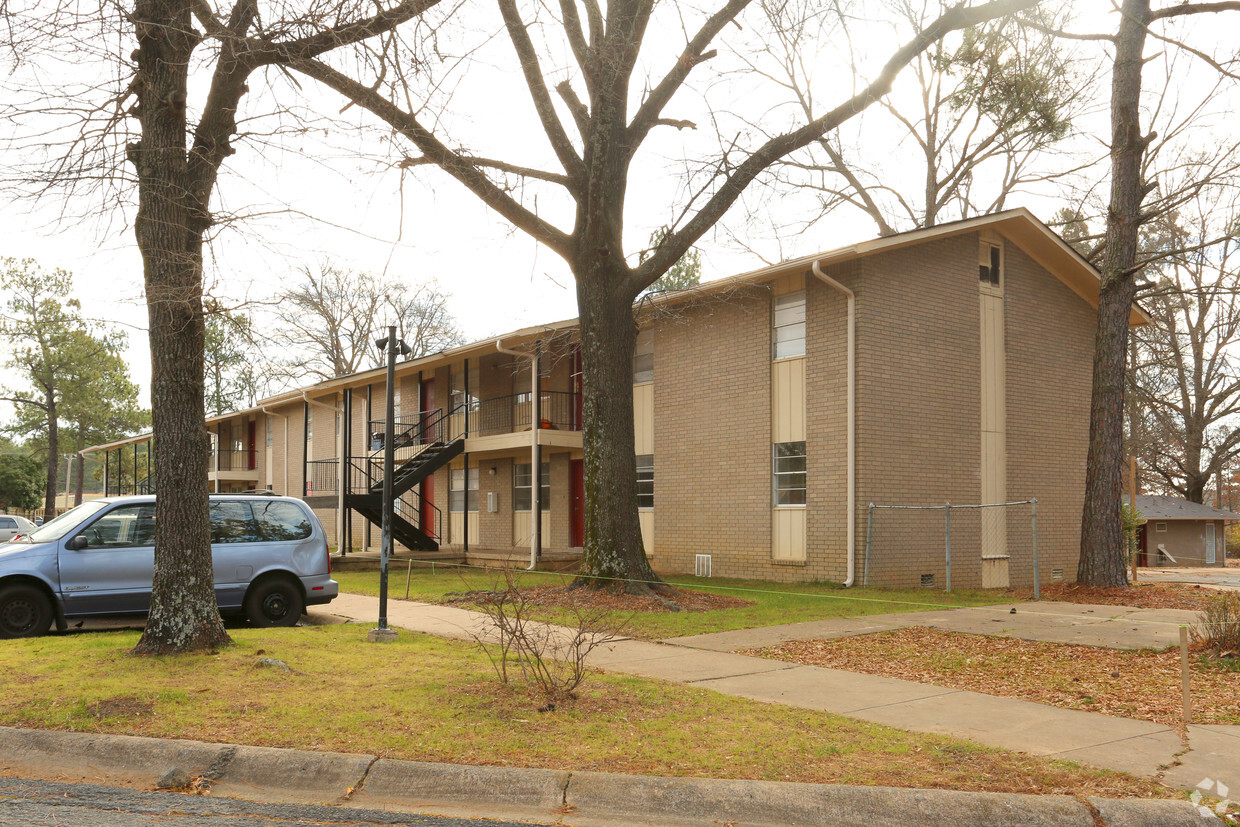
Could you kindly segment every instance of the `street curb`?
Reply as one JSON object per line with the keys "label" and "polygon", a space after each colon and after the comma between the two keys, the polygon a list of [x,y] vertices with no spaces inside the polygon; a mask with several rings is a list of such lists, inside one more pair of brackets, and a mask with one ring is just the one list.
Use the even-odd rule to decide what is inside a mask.
{"label": "street curb", "polygon": [[173,766],[210,781],[214,793],[258,801],[332,803],[409,811],[546,820],[575,825],[712,825],[725,822],[756,827],[764,825],[838,825],[956,827],[962,824],[1032,827],[1043,825],[1191,827],[1222,823],[1200,814],[1189,801],[1088,799],[1089,804],[1071,797],[716,779],[680,778],[464,765],[377,759],[373,756],[219,744],[129,736],[35,730],[0,727],[0,772],[26,777],[154,788],[157,779]]}

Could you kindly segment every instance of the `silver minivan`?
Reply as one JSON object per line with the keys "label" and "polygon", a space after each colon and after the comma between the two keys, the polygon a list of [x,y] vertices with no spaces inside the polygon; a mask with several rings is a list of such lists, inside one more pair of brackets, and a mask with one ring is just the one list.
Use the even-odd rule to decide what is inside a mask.
{"label": "silver minivan", "polygon": [[[0,543],[0,638],[32,637],[46,633],[54,621],[64,631],[68,617],[142,615],[149,611],[154,562],[155,496],[110,497],[84,503],[13,542]],[[307,605],[326,604],[338,595],[338,584],[331,578],[329,553],[323,528],[311,510],[300,500],[275,496],[217,495],[210,497],[210,521],[216,597],[221,613],[241,613],[258,627],[296,625]]]}

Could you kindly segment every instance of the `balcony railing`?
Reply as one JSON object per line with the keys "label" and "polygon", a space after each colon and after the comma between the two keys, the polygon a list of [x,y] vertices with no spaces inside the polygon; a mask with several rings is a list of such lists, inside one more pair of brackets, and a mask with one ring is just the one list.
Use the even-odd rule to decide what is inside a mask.
{"label": "balcony railing", "polygon": [[[394,447],[398,449],[437,442],[448,442],[463,436],[480,437],[529,430],[532,422],[531,393],[519,393],[459,404],[448,410],[441,408],[395,417],[393,425]],[[557,391],[543,391],[540,395],[539,428],[578,431],[582,429],[581,394]],[[379,453],[384,447],[386,424],[382,419],[370,420],[368,450]]]}
{"label": "balcony railing", "polygon": [[256,451],[248,450],[220,450],[211,452],[209,470],[232,471],[247,471],[256,469]]}
{"label": "balcony railing", "polygon": [[331,459],[315,460],[306,463],[306,475],[304,497],[335,495],[339,489],[339,461],[336,457]]}

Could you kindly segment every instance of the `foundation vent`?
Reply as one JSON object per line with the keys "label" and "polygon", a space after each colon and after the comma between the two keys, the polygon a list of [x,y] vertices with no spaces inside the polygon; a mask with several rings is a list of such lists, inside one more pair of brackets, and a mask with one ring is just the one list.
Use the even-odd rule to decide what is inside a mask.
{"label": "foundation vent", "polygon": [[710,578],[712,570],[712,555],[708,554],[695,554],[694,576]]}
{"label": "foundation vent", "polygon": [[920,577],[920,585],[923,587],[933,587],[935,584],[935,574],[922,574]]}
{"label": "foundation vent", "polygon": [[1064,568],[1053,568],[1051,573],[1052,575],[1052,580],[1055,582],[1062,582],[1064,578]]}

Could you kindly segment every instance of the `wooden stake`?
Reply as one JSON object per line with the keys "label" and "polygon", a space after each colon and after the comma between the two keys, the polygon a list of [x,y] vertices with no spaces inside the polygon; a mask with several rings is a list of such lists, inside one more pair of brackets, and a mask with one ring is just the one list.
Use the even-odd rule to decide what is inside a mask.
{"label": "wooden stake", "polygon": [[1190,671],[1189,653],[1188,649],[1189,631],[1187,626],[1181,625],[1179,631],[1182,677],[1183,721],[1185,725],[1190,724],[1191,714]]}
{"label": "wooden stake", "polygon": [[408,563],[406,587],[405,599],[408,600],[409,598],[411,575],[412,565],[412,558]]}

